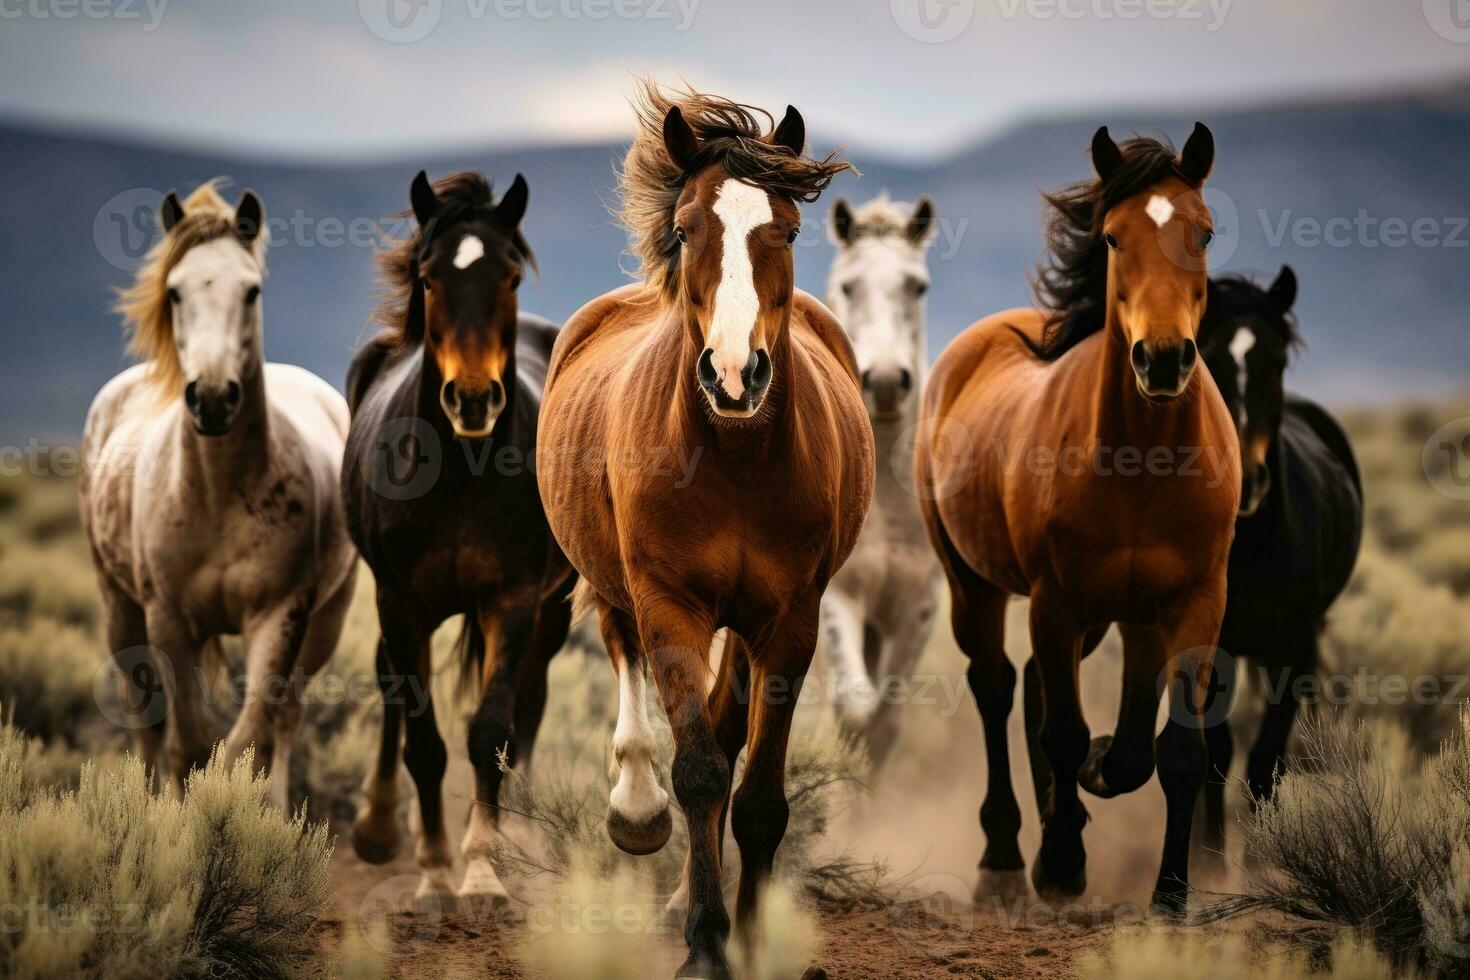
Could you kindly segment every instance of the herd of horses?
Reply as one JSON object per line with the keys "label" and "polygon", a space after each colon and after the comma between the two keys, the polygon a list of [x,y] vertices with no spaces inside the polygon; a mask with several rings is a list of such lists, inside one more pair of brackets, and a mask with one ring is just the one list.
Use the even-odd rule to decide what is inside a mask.
{"label": "herd of horses", "polygon": [[[496,898],[502,764],[526,764],[546,705],[548,665],[577,617],[594,609],[619,685],[607,833],[623,851],[644,855],[664,846],[673,827],[649,712],[648,673],[673,733],[669,782],[689,828],[686,876],[669,905],[684,915],[685,976],[728,976],[721,862],[727,819],[741,857],[735,923],[746,929],[786,828],[785,763],[799,688],[818,650],[834,677],[838,719],[880,761],[894,752],[903,706],[873,696],[884,678],[913,671],[948,580],[952,625],[983,725],[988,774],[977,898],[1027,893],[1006,731],[1018,678],[1003,645],[1008,597],[1028,596],[1032,655],[1024,670],[1025,732],[1043,834],[1030,879],[1041,896],[1077,896],[1086,886],[1081,789],[1103,798],[1138,789],[1157,771],[1168,817],[1153,905],[1169,916],[1185,913],[1195,800],[1205,797],[1205,850],[1220,854],[1231,734],[1210,706],[1243,658],[1293,677],[1313,672],[1324,613],[1348,580],[1362,531],[1361,481],[1344,433],[1319,406],[1283,393],[1297,283],[1289,267],[1268,287],[1207,274],[1212,219],[1200,193],[1214,161],[1213,135],[1199,123],[1179,153],[1156,139],[1093,137],[1094,176],[1046,196],[1048,257],[1035,282],[1040,308],[998,312],[965,329],[926,370],[926,251],[938,220],[931,200],[834,205],[829,230],[838,247],[827,305],[794,288],[793,253],[802,213],[849,164],[808,154],[803,120],[645,82],[636,100],[638,130],[621,168],[622,220],[641,265],[639,281],[589,301],[561,328],[519,311],[516,287],[535,256],[520,228],[529,188],[521,176],[499,197],[473,172],[410,185],[417,234],[379,256],[387,294],[375,317],[383,329],[353,357],[345,400],[314,375],[262,360],[263,205],[250,191],[231,209],[210,184],[161,204],[162,240],[120,304],[140,361],[101,390],[87,419],[80,507],[102,590],[110,651],[148,650],[166,684],[167,712],[135,730],[138,752],[175,787],[210,754],[197,666],[226,633],[244,636],[246,699],[223,752],[254,751],[282,807],[302,685],[336,646],[360,555],[376,582],[383,737],[351,838],[361,859],[382,863],[397,854],[399,751],[417,789],[417,855],[425,893]],[[441,802],[447,755],[430,691],[432,633],[461,615],[460,660],[479,697],[467,737],[476,783],[458,885]],[[1114,734],[1091,739],[1080,708],[1079,665],[1115,623],[1123,639],[1123,695]],[[1247,768],[1251,793],[1269,796],[1297,706],[1295,685],[1270,701]]]}

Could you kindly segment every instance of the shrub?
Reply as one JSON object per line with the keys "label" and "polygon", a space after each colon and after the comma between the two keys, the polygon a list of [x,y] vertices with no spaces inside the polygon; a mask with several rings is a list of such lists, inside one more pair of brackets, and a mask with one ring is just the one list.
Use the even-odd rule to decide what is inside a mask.
{"label": "shrub", "polygon": [[1365,938],[1400,967],[1434,969],[1450,976],[1470,976],[1470,788],[1470,713],[1465,715],[1438,755],[1416,774],[1405,760],[1407,753],[1387,750],[1382,736],[1367,725],[1338,718],[1308,720],[1300,727],[1298,756],[1278,782],[1275,795],[1242,822],[1248,868],[1246,894],[1216,906],[1214,914],[1225,915],[1254,910],[1273,910],[1299,921],[1346,928]]}
{"label": "shrub", "polygon": [[[1135,930],[1124,930],[1112,938],[1105,952],[1086,955],[1078,962],[1078,975],[1085,980],[1110,980],[1114,977],[1126,977],[1130,980],[1174,980],[1179,977],[1209,977],[1218,980],[1288,980],[1316,974],[1329,980],[1375,980],[1395,974],[1390,963],[1372,947],[1344,934],[1328,947],[1325,957],[1310,957],[1300,952],[1286,954],[1254,948],[1241,936],[1231,936],[1212,943],[1192,934],[1168,929],[1157,929],[1141,933]],[[1321,969],[1321,959],[1327,959],[1326,969]]]}
{"label": "shrub", "polygon": [[280,977],[312,970],[318,948],[310,933],[332,897],[328,868],[330,848],[324,828],[281,816],[268,802],[266,781],[252,777],[249,755],[230,767],[217,758],[188,779],[182,802],[153,796],[143,764],[134,758],[104,769],[86,765],[76,791],[57,791],[45,784],[32,747],[13,727],[0,728],[0,905],[20,916],[0,934],[0,973],[21,978],[83,974],[113,977]]}

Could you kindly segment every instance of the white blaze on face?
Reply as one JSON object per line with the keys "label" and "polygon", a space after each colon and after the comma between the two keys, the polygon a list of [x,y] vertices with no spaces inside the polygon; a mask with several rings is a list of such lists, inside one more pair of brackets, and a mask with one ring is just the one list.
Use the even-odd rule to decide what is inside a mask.
{"label": "white blaze on face", "polygon": [[1246,392],[1248,376],[1246,356],[1255,344],[1257,339],[1252,329],[1248,327],[1239,327],[1229,345],[1229,350],[1236,363],[1237,375],[1237,388],[1239,395],[1239,425],[1241,432],[1245,429],[1247,419]]}
{"label": "white blaze on face", "polygon": [[750,252],[749,235],[755,228],[774,220],[767,192],[731,178],[721,186],[712,210],[722,223],[722,277],[715,294],[713,315],[706,342],[712,351],[712,364],[727,394],[733,399],[739,399],[745,391],[741,375],[751,356],[751,339],[760,307]]}
{"label": "white blaze on face", "polygon": [[462,270],[466,268],[484,255],[484,248],[480,239],[476,235],[468,234],[461,239],[453,261],[454,268]]}
{"label": "white blaze on face", "polygon": [[1153,195],[1145,208],[1146,214],[1161,228],[1169,221],[1175,210],[1171,202],[1161,195]]}

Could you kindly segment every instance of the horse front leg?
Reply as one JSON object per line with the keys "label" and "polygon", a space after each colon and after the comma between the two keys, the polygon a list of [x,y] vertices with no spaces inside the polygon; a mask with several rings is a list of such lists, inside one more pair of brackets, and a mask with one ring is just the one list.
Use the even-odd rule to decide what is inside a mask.
{"label": "horse front leg", "polygon": [[167,695],[159,676],[160,667],[155,651],[150,648],[146,617],[143,608],[99,575],[108,652],[115,670],[120,712],[118,723],[131,733],[134,748],[155,782],[160,778],[159,765],[166,735]]}
{"label": "horse front leg", "polygon": [[161,683],[168,705],[162,755],[174,792],[181,797],[188,773],[207,764],[214,745],[214,736],[209,714],[206,710],[199,664],[201,645],[187,622],[172,609],[154,605],[144,611],[150,644],[163,655],[157,661]]}
{"label": "horse front leg", "polygon": [[640,646],[650,664],[674,735],[675,753],[671,774],[675,794],[686,817],[690,843],[689,910],[683,930],[690,954],[676,976],[724,980],[731,975],[724,947],[731,926],[721,891],[720,819],[730,785],[731,769],[715,731],[707,704],[708,657],[715,629],[711,621],[675,598],[651,597],[640,603],[636,616]]}
{"label": "horse front leg", "polygon": [[252,618],[245,624],[246,680],[243,705],[226,739],[223,758],[231,764],[253,746],[255,770],[269,775],[271,800],[284,812],[288,809],[290,747],[301,719],[301,698],[306,678],[297,665],[310,620],[312,600],[309,594],[298,594],[279,606]]}
{"label": "horse front leg", "polygon": [[1030,627],[1042,705],[1042,715],[1036,741],[1047,760],[1050,776],[1048,799],[1042,810],[1043,830],[1041,848],[1032,870],[1032,883],[1042,897],[1075,897],[1086,889],[1086,854],[1081,834],[1089,817],[1078,796],[1078,771],[1088,754],[1089,734],[1081,709],[1078,672],[1084,633],[1064,600],[1039,587],[1033,593],[1030,610]]}
{"label": "horse front leg", "polygon": [[515,766],[520,753],[519,736],[514,726],[518,694],[529,668],[533,667],[530,646],[538,628],[539,606],[535,595],[520,594],[481,608],[478,615],[486,647],[480,700],[467,733],[468,754],[475,771],[476,792],[461,848],[466,861],[466,872],[458,895],[497,903],[510,897],[491,863],[500,842],[499,796],[504,775],[500,764],[502,752],[508,765]]}
{"label": "horse front leg", "polygon": [[743,941],[753,953],[758,919],[757,908],[759,893],[773,870],[775,856],[787,828],[790,812],[785,790],[785,771],[790,732],[800,689],[816,648],[820,593],[799,600],[784,622],[777,624],[770,641],[752,653],[748,729],[749,748],[743,777],[731,803],[731,824],[741,857],[741,870],[736,907],[736,921]]}
{"label": "horse front leg", "polygon": [[838,587],[830,587],[821,602],[819,642],[827,668],[832,673],[834,685],[833,694],[839,723],[845,732],[857,738],[865,738],[878,703],[878,696],[868,672],[864,650],[866,614],[863,602]]}

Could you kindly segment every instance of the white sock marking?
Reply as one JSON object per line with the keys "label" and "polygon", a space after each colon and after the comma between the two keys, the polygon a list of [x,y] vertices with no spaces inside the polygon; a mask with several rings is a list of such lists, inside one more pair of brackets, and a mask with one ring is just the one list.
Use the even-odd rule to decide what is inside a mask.
{"label": "white sock marking", "polygon": [[773,219],[768,192],[731,178],[722,185],[712,209],[723,225],[722,248],[722,277],[714,297],[714,310],[707,342],[711,349],[713,366],[727,394],[735,400],[745,393],[741,374],[750,358],[750,341],[759,310],[749,243],[750,232]]}
{"label": "white sock marking", "polygon": [[1239,424],[1241,432],[1245,430],[1247,418],[1246,393],[1248,377],[1246,356],[1255,344],[1257,339],[1252,329],[1245,326],[1238,328],[1229,345],[1229,350],[1236,363],[1237,371],[1237,385],[1239,397]]}
{"label": "white sock marking", "polygon": [[619,663],[619,713],[613,740],[614,758],[619,767],[618,780],[610,795],[611,807],[625,818],[638,824],[650,820],[667,807],[667,794],[658,784],[652,765],[657,743],[647,715],[646,684],[643,666]]}
{"label": "white sock marking", "polygon": [[480,239],[474,235],[467,234],[461,239],[453,261],[454,268],[463,270],[479,259],[484,255],[484,248]]}
{"label": "white sock marking", "polygon": [[1153,195],[1147,205],[1145,210],[1147,214],[1161,229],[1172,216],[1175,209],[1171,202],[1161,195]]}

